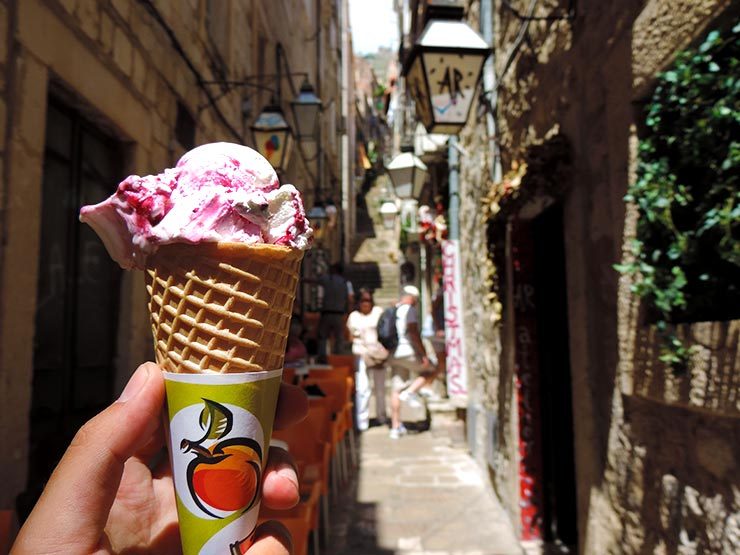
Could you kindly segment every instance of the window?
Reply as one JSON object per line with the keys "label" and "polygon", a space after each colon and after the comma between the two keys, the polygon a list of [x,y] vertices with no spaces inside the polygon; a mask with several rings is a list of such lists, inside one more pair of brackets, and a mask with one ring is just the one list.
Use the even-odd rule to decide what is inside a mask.
{"label": "window", "polygon": [[184,150],[191,150],[195,145],[195,130],[196,124],[194,119],[185,106],[179,101],[177,103],[177,110],[175,126],[175,138]]}

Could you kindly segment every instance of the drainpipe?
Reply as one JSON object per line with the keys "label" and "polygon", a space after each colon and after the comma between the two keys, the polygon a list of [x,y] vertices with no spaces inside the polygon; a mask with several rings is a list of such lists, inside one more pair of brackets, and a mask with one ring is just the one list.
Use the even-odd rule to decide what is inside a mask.
{"label": "drainpipe", "polygon": [[459,185],[459,156],[457,144],[458,140],[457,135],[451,135],[448,141],[448,176],[449,198],[448,221],[448,239],[459,240],[459,210],[460,206]]}
{"label": "drainpipe", "polygon": [[[489,153],[492,164],[490,170],[491,178],[494,184],[502,180],[502,171],[500,153],[496,139],[496,127],[495,112],[497,105],[497,85],[494,64],[495,52],[485,61],[483,72],[483,79],[484,91],[490,91],[491,96],[490,101],[491,110],[486,112],[486,123]],[[492,0],[481,0],[480,11],[480,31],[485,41],[493,48],[493,23]]]}

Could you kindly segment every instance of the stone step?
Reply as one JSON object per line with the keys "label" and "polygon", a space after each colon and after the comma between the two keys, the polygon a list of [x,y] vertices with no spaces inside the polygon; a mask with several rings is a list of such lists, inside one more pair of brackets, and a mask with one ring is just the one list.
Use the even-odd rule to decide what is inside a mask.
{"label": "stone step", "polygon": [[398,292],[399,272],[397,264],[380,264],[372,262],[368,262],[360,263],[356,262],[346,266],[344,276],[352,282],[353,286],[356,291],[363,287],[373,290],[376,304],[384,306],[393,302],[398,298]]}

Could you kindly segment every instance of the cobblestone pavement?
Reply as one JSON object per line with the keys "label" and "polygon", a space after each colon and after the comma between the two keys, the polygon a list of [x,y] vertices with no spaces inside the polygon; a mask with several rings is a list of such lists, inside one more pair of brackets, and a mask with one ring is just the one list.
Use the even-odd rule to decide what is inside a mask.
{"label": "cobblestone pavement", "polygon": [[509,521],[482,472],[466,451],[462,422],[455,419],[452,413],[434,413],[430,431],[412,432],[398,440],[390,440],[387,427],[373,427],[359,437],[359,467],[352,482],[344,488],[340,498],[333,503],[331,513],[331,536],[327,547],[321,550],[322,555],[521,555],[523,551],[515,537]]}

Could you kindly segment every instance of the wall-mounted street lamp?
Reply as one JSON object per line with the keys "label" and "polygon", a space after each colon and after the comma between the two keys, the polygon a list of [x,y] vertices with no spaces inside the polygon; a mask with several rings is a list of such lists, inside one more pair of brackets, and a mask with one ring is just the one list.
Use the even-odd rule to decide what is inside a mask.
{"label": "wall-mounted street lamp", "polygon": [[[319,126],[319,118],[321,107],[321,101],[308,81],[308,75],[304,72],[291,73],[282,44],[276,43],[276,73],[247,76],[238,81],[203,81],[202,85],[219,85],[224,88],[221,96],[211,99],[211,105],[219,98],[237,88],[251,88],[270,92],[272,96],[270,104],[263,109],[249,128],[251,132],[255,147],[273,166],[279,174],[287,169],[292,150],[293,134],[301,141],[314,140]],[[287,79],[294,97],[290,104],[294,119],[295,130],[291,129],[281,108],[283,77]],[[251,105],[249,96],[244,96],[242,103],[242,111],[246,118],[249,113]],[[292,76],[303,76],[303,82],[300,91],[296,91]]]}
{"label": "wall-mounted street lamp", "polygon": [[415,199],[405,199],[401,201],[400,219],[401,223],[401,229],[406,233],[406,243],[414,243],[419,242],[418,209],[418,201]]}
{"label": "wall-mounted street lamp", "polygon": [[327,222],[329,217],[323,203],[319,200],[317,200],[310,210],[307,212],[306,216],[310,223],[314,231],[314,236],[318,241],[323,237]]}
{"label": "wall-mounted street lamp", "polygon": [[427,24],[404,64],[403,74],[406,78],[407,88],[415,102],[417,116],[429,133],[448,134],[457,134],[466,123],[485,60],[492,50],[482,37],[466,23],[460,20],[464,12],[461,6],[435,12],[435,16]]}
{"label": "wall-mounted street lamp", "polygon": [[266,158],[280,175],[287,169],[292,149],[292,142],[291,129],[285,118],[282,110],[276,101],[264,108],[250,128],[252,132],[254,144],[259,153]]}
{"label": "wall-mounted street lamp", "polygon": [[398,209],[396,203],[392,201],[384,201],[381,205],[379,211],[382,218],[383,226],[386,230],[391,230],[395,228],[395,223],[398,212]]}
{"label": "wall-mounted street lamp", "polygon": [[386,168],[394,187],[396,196],[401,199],[419,198],[427,176],[427,167],[413,152],[405,151],[406,147],[403,147],[401,153],[394,158]]}
{"label": "wall-mounted street lamp", "polygon": [[295,133],[297,140],[302,141],[315,141],[317,136],[317,131],[319,119],[319,114],[322,106],[321,101],[315,93],[313,86],[309,83],[307,79],[304,79],[297,97],[291,103],[291,107],[296,128]]}

